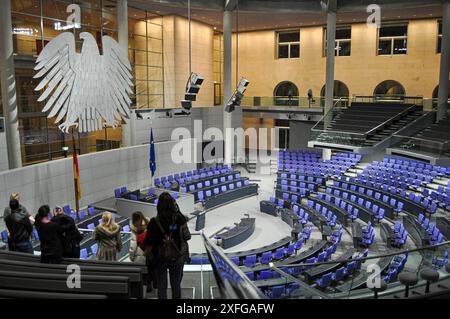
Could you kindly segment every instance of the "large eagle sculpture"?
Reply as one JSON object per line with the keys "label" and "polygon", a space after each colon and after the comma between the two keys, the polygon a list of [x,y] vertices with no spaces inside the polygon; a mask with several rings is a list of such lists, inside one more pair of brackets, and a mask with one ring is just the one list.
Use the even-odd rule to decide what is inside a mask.
{"label": "large eagle sculpture", "polygon": [[87,32],[80,33],[80,37],[83,41],[81,52],[77,53],[75,47],[75,38],[73,33],[66,32],[59,35],[47,44],[37,58],[35,70],[39,72],[33,77],[38,78],[45,76],[37,86],[36,91],[44,90],[38,101],[48,100],[42,111],[48,112],[48,118],[56,117],[55,122],[63,132],[67,133],[72,126],[78,127],[78,132],[90,132],[102,130],[104,121],[107,126],[116,128],[123,117],[129,118],[130,108],[131,101],[128,94],[132,93],[132,83],[131,66],[127,58],[127,54],[114,39],[108,36],[102,36],[103,55],[100,55],[99,48],[93,35]]}

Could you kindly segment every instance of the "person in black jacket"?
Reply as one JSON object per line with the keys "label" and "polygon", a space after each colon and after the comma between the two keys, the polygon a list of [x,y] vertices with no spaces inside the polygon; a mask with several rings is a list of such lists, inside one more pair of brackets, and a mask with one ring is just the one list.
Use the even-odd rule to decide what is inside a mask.
{"label": "person in black jacket", "polygon": [[147,235],[145,241],[147,254],[147,259],[151,261],[156,269],[158,296],[159,299],[167,299],[167,270],[169,270],[170,280],[172,291],[172,299],[181,299],[181,284],[184,262],[184,242],[181,229],[187,222],[185,217],[179,211],[176,202],[169,193],[165,192],[159,196],[157,207],[157,217],[151,219],[147,228]]}
{"label": "person in black jacket", "polygon": [[74,221],[71,217],[64,213],[61,207],[56,207],[54,211],[54,216],[52,219],[52,221],[60,225],[63,232],[63,257],[68,258],[80,258],[80,243],[83,238],[83,236],[79,231]]}
{"label": "person in black jacket", "polygon": [[26,253],[33,254],[33,249],[30,238],[33,230],[33,227],[29,218],[21,209],[19,203],[16,199],[12,199],[9,204],[10,212],[4,219],[7,229],[9,233],[8,244],[11,251],[23,252]]}
{"label": "person in black jacket", "polygon": [[44,205],[39,208],[38,213],[35,218],[35,226],[38,232],[41,244],[41,263],[45,263],[56,264],[60,263],[62,258],[63,252],[63,231],[60,225],[50,219],[50,209],[48,205]]}

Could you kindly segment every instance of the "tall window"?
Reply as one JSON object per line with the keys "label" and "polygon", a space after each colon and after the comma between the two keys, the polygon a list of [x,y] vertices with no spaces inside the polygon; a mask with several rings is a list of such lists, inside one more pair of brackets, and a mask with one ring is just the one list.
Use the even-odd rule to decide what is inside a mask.
{"label": "tall window", "polygon": [[[350,56],[351,54],[351,27],[347,27],[343,28],[340,28],[336,30],[335,51],[335,56]],[[324,29],[324,43],[323,48],[324,46],[324,51],[323,55],[326,56],[327,54],[327,31],[325,27]]]}
{"label": "tall window", "polygon": [[286,31],[284,32],[277,32],[277,45],[278,49],[277,56],[279,59],[288,58],[300,58],[300,31]]}
{"label": "tall window", "polygon": [[378,55],[396,55],[407,54],[407,44],[408,24],[403,24],[405,25],[386,26],[379,28],[378,43]]}
{"label": "tall window", "polygon": [[441,53],[442,45],[442,21],[438,21],[438,29],[437,46],[437,53]]}

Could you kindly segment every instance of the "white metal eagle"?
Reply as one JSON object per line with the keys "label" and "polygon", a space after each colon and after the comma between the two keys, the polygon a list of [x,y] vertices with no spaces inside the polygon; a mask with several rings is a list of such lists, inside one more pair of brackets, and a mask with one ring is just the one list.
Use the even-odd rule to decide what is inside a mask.
{"label": "white metal eagle", "polygon": [[77,53],[75,49],[75,38],[73,33],[65,32],[56,37],[46,45],[38,57],[35,69],[39,72],[33,77],[38,78],[45,76],[34,90],[38,91],[46,88],[37,101],[48,100],[42,112],[50,111],[47,118],[56,117],[55,124],[62,122],[58,127],[64,132],[68,132],[70,127],[77,126],[79,132],[90,132],[103,129],[102,118],[108,126],[117,127],[123,117],[129,117],[131,100],[127,94],[132,93],[131,87],[132,83],[131,66],[127,58],[127,54],[114,39],[108,36],[102,36],[103,55],[100,55],[96,41],[92,34],[85,32],[80,33],[80,37],[83,41],[81,52]]}

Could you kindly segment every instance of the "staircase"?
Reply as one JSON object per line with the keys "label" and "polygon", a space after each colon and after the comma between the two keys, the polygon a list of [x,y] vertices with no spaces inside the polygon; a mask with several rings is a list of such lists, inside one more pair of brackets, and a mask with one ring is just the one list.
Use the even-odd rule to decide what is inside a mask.
{"label": "staircase", "polygon": [[411,123],[417,119],[422,115],[422,111],[414,111],[414,112],[405,116],[398,120],[394,121],[389,125],[384,127],[381,131],[378,132],[374,135],[367,137],[363,145],[366,147],[372,147],[377,144],[393,135],[407,125]]}
{"label": "staircase", "polygon": [[384,104],[380,106],[376,104],[366,104],[358,105],[343,109],[335,107],[327,114],[313,127],[311,136],[312,140],[308,143],[308,147],[327,148],[357,152],[363,154],[370,154],[390,146],[390,142],[393,135],[415,121],[423,115],[422,107],[417,105],[392,105],[392,110],[390,105]]}
{"label": "staircase", "polygon": [[391,148],[387,149],[387,154],[394,155],[406,156],[426,161],[434,165],[441,165],[445,166],[450,165],[450,116],[436,123],[436,112],[430,112],[422,117],[428,117],[428,119],[421,124],[416,125],[414,130],[410,131],[406,130],[406,135],[402,132],[394,136],[392,146]]}

